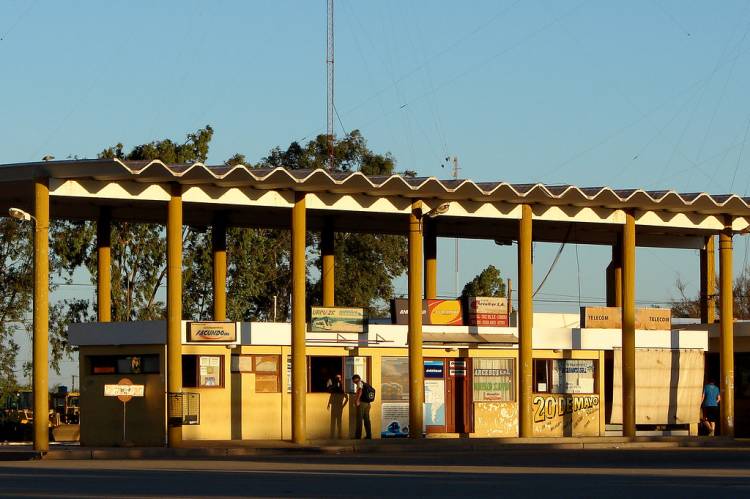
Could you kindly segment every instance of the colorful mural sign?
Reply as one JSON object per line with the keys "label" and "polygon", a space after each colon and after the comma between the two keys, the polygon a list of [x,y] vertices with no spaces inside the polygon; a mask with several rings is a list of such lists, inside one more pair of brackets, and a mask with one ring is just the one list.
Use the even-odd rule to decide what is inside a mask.
{"label": "colorful mural sign", "polygon": [[317,332],[354,333],[366,333],[367,319],[365,308],[336,307],[320,307],[312,306],[310,316],[310,332]]}

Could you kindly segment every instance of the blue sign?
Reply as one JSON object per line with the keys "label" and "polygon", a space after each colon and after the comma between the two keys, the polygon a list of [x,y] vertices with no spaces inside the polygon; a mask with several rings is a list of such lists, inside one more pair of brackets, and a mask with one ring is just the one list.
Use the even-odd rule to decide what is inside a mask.
{"label": "blue sign", "polygon": [[428,360],[424,362],[424,378],[443,379],[445,376],[445,368],[444,361],[440,360]]}

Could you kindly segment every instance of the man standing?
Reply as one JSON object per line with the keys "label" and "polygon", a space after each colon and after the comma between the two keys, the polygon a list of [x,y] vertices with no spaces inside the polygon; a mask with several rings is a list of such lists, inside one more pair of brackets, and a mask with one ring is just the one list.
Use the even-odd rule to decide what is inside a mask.
{"label": "man standing", "polygon": [[709,432],[709,436],[714,436],[719,417],[720,390],[711,378],[703,389],[702,401],[703,411],[703,422]]}
{"label": "man standing", "polygon": [[372,437],[371,433],[370,410],[370,404],[363,396],[366,384],[357,373],[352,376],[352,381],[356,390],[354,401],[357,408],[355,439],[361,439],[362,435],[362,424],[364,423],[366,439],[371,439]]}

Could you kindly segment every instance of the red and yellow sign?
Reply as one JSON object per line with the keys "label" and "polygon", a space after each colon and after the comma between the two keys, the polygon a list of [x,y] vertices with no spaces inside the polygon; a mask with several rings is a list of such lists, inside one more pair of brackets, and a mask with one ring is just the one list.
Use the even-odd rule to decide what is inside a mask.
{"label": "red and yellow sign", "polygon": [[[422,320],[424,325],[463,325],[463,318],[461,302],[457,300],[430,299],[422,301]],[[399,298],[392,301],[392,321],[396,324],[408,324],[408,300]]]}

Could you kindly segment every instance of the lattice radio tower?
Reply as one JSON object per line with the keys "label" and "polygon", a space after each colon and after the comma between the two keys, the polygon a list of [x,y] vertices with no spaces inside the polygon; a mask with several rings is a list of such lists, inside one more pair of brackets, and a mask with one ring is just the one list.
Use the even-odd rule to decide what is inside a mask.
{"label": "lattice radio tower", "polygon": [[334,103],[334,0],[327,0],[327,55],[326,59],[327,67],[327,135],[328,157],[327,166],[329,171],[334,171],[334,116],[335,112]]}

